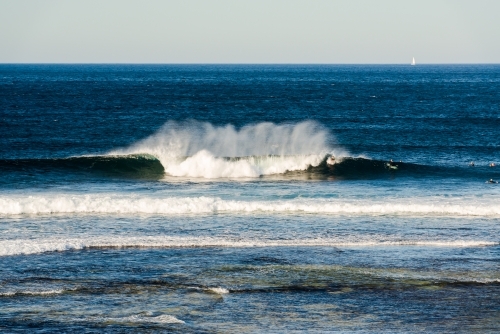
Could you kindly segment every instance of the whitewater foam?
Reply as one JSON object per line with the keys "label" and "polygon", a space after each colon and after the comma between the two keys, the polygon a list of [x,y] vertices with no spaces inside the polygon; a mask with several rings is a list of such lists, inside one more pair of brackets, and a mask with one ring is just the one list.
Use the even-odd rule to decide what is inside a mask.
{"label": "whitewater foam", "polygon": [[58,290],[53,290],[33,291],[29,290],[21,291],[15,290],[17,291],[0,292],[0,296],[4,297],[19,296],[40,296],[55,295],[64,293],[64,290],[60,289],[56,289]]}
{"label": "whitewater foam", "polygon": [[361,200],[337,199],[314,199],[300,198],[288,200],[250,201],[224,200],[218,197],[154,197],[146,195],[141,196],[133,194],[90,194],[86,195],[56,194],[47,193],[34,196],[22,196],[18,195],[0,196],[0,216],[28,214],[76,213],[85,214],[136,214],[140,213],[169,215],[174,214],[252,213],[272,213],[318,214],[361,215],[403,215],[450,216],[473,216],[496,217],[500,216],[500,205],[494,201],[479,200],[475,202],[470,200],[446,201],[439,199],[415,198],[388,199],[381,201],[370,199]]}
{"label": "whitewater foam", "polygon": [[194,155],[178,163],[173,164],[171,163],[165,164],[165,172],[172,176],[184,177],[221,178],[258,177],[263,175],[282,174],[288,171],[304,170],[311,166],[317,166],[321,163],[325,156],[324,154],[310,155],[278,156],[259,156],[243,157],[236,160],[230,160],[216,157],[210,152],[206,150],[201,150]]}
{"label": "whitewater foam", "polygon": [[125,317],[113,317],[115,318],[107,317],[98,317],[89,319],[96,322],[106,322],[129,323],[147,323],[170,324],[184,324],[185,322],[171,315],[163,314],[164,315],[155,316],[133,315]]}
{"label": "whitewater foam", "polygon": [[397,246],[436,247],[473,247],[496,246],[498,242],[482,240],[395,240],[387,240],[387,238],[324,238],[279,240],[267,239],[244,239],[238,238],[234,239],[225,237],[187,237],[165,236],[120,237],[110,236],[104,237],[69,238],[26,239],[8,240],[0,240],[0,256],[27,255],[48,252],[58,252],[87,249],[126,248],[237,248],[266,247],[364,247]]}
{"label": "whitewater foam", "polygon": [[[328,153],[342,156],[346,153],[338,149],[335,153],[329,144],[333,139],[330,133],[317,123],[311,121],[294,124],[284,124],[262,123],[245,126],[238,130],[233,125],[217,126],[195,121],[180,123],[169,121],[153,135],[127,148],[111,151],[109,155],[149,154],[158,158],[164,167],[166,173],[172,176],[197,177],[204,178],[224,178],[257,177],[262,175],[279,174],[289,171],[303,170],[311,166],[318,166]],[[240,158],[234,160],[229,158]]]}
{"label": "whitewater foam", "polygon": [[221,287],[210,287],[212,288],[208,288],[207,290],[213,293],[221,295],[230,293],[229,292],[229,290]]}

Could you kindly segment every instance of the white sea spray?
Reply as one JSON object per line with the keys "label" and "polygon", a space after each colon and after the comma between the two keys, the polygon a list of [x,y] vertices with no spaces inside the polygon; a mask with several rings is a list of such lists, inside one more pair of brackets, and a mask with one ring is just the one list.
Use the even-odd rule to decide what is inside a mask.
{"label": "white sea spray", "polygon": [[154,134],[126,148],[110,151],[109,155],[150,154],[156,156],[164,167],[167,174],[173,176],[197,177],[208,178],[220,178],[257,177],[262,175],[279,174],[289,171],[304,170],[311,166],[318,166],[328,153],[338,156],[347,155],[343,149],[331,149],[333,137],[326,129],[315,122],[307,121],[294,124],[276,124],[267,122],[250,125],[237,129],[233,125],[215,126],[211,124],[194,121],[181,123],[170,121],[165,124]]}

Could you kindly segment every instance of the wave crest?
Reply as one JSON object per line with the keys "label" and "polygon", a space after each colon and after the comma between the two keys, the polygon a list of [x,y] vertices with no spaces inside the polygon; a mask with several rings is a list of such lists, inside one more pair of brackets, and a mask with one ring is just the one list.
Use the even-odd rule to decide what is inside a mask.
{"label": "wave crest", "polygon": [[[238,130],[233,125],[215,126],[211,124],[194,121],[180,123],[169,121],[154,134],[127,148],[116,150],[108,154],[112,155],[149,154],[157,157],[168,175],[209,178],[234,177],[258,177],[263,175],[280,174],[290,171],[304,170],[311,166],[317,166],[324,160],[326,155],[333,153],[329,143],[333,140],[331,135],[326,129],[315,122],[310,121],[293,124],[275,124],[266,122],[245,126]],[[344,155],[339,150],[335,155]]]}

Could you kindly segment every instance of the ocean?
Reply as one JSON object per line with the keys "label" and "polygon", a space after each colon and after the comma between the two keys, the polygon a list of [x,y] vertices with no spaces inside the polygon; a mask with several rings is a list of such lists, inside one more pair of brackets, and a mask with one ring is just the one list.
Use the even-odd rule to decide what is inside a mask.
{"label": "ocean", "polygon": [[0,77],[0,332],[178,332],[183,333],[356,332],[439,332],[500,332],[500,183],[500,110],[500,65],[29,65],[1,64]]}

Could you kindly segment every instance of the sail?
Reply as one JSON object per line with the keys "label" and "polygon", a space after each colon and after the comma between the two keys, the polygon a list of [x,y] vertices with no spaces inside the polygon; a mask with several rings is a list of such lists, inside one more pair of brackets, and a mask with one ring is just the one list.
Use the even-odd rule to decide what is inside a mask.
{"label": "sail", "polygon": [[415,58],[413,57],[411,65],[415,65]]}

